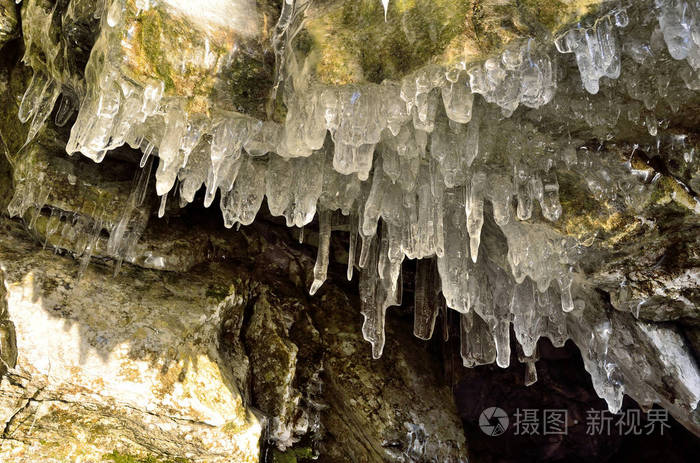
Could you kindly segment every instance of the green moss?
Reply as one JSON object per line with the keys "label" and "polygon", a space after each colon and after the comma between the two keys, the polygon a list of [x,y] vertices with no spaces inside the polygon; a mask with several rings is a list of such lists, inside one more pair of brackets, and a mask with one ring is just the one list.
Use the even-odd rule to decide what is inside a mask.
{"label": "green moss", "polygon": [[[139,81],[152,79],[163,82],[165,93],[192,98],[195,97],[208,96],[212,89],[215,72],[201,63],[181,62],[183,56],[189,56],[193,51],[205,49],[205,42],[197,28],[186,20],[155,7],[147,10],[139,10],[131,3],[127,3],[126,18],[121,32],[122,50],[125,55],[125,71]],[[221,55],[226,52],[213,41],[210,45],[213,53]]]}
{"label": "green moss", "polygon": [[579,181],[577,177],[565,171],[559,174],[560,196],[560,202],[564,211],[576,211],[577,213],[590,214],[600,210],[600,205]]}
{"label": "green moss", "polygon": [[284,452],[280,452],[278,449],[273,449],[272,455],[272,459],[273,463],[294,463],[306,461],[312,461],[314,457],[312,449],[309,447],[300,447],[302,448],[290,449]]}
{"label": "green moss", "polygon": [[190,461],[183,458],[167,459],[169,458],[164,459],[150,455],[144,457],[140,457],[121,453],[116,451],[101,456],[103,461],[111,461],[117,463],[187,463]]}
{"label": "green moss", "polygon": [[205,297],[214,299],[218,301],[222,301],[223,300],[230,295],[232,290],[230,286],[223,285],[217,284],[210,284],[205,293]]}
{"label": "green moss", "polygon": [[663,176],[656,182],[656,186],[650,199],[650,203],[657,205],[667,205],[673,202],[678,206],[680,212],[687,212],[691,211],[695,213],[700,210],[700,203],[677,182],[672,178],[668,176]]}
{"label": "green moss", "polygon": [[[231,63],[222,70],[220,81],[214,88],[212,95],[212,100],[224,106],[231,106],[223,109],[233,110],[260,117],[264,117],[264,105],[267,100],[269,91],[273,83],[272,74],[272,67],[260,59],[243,53],[236,53]],[[230,105],[225,103],[230,101]]]}
{"label": "green moss", "polygon": [[164,54],[161,43],[161,39],[163,35],[163,22],[160,14],[155,9],[143,11],[135,20],[139,24],[137,40],[142,44],[144,53],[152,65],[154,70],[157,75],[164,83],[166,92],[170,92],[174,89],[175,85],[171,76],[173,71]]}
{"label": "green moss", "polygon": [[[205,30],[186,16],[157,5],[147,10],[139,10],[131,0],[126,3],[125,17],[120,32],[121,53],[124,57],[122,70],[124,74],[141,83],[163,82],[165,95],[185,97],[184,109],[190,113],[208,115],[213,106],[229,111],[239,111],[259,117],[264,117],[264,105],[272,83],[273,57],[264,53],[261,44],[253,39],[242,37],[232,28],[213,26]],[[201,59],[206,49],[209,57],[205,60]]]}
{"label": "green moss", "polygon": [[[390,2],[388,19],[385,23],[384,13],[381,2],[370,0],[345,1],[345,3],[323,15],[307,22],[309,34],[313,40],[313,48],[317,54],[317,73],[323,82],[339,84],[364,81],[379,82],[385,79],[397,79],[443,54],[453,39],[464,32],[466,27],[464,20],[469,11],[468,2],[451,0],[426,1],[422,0],[398,0]],[[295,47],[299,50],[308,49],[308,38],[304,37]]]}
{"label": "green moss", "polygon": [[390,1],[386,22],[382,3],[375,0],[347,0],[334,2],[310,15],[306,22],[306,29],[313,42],[310,50],[308,37],[300,33],[294,46],[298,53],[309,56],[316,69],[316,75],[323,83],[334,84],[362,83],[366,81],[378,83],[385,79],[396,80],[427,64],[450,64],[458,61],[473,62],[500,52],[511,40],[528,37],[545,38],[557,30],[589,13],[602,0],[520,0],[516,2],[486,2],[482,0],[394,0]]}
{"label": "green moss", "polygon": [[595,200],[582,184],[578,183],[577,179],[570,174],[563,173],[559,176],[560,190],[560,201],[562,208],[562,217],[557,221],[553,223],[554,227],[564,234],[576,238],[581,242],[588,242],[594,238],[601,240],[608,246],[614,245],[634,231],[639,224],[633,217],[618,210],[607,203]]}

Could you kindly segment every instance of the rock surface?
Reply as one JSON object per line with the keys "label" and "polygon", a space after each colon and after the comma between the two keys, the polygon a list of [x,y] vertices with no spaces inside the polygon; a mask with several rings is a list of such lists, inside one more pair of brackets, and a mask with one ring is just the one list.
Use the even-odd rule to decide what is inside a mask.
{"label": "rock surface", "polygon": [[193,274],[184,279],[178,275],[127,269],[116,279],[106,267],[90,266],[78,281],[75,261],[37,248],[14,222],[3,222],[0,255],[6,306],[2,354],[10,360],[0,388],[4,424],[2,453],[4,461],[94,461],[109,453],[162,456],[211,461],[257,461],[264,423],[248,408],[237,384],[246,378],[248,365],[245,356],[224,361],[218,336],[224,317],[241,317],[246,300],[234,292],[216,298],[207,294],[211,286],[229,284],[226,273],[213,271],[211,277]]}
{"label": "rock surface", "polygon": [[224,261],[199,265],[185,274],[126,267],[114,278],[110,267],[94,263],[78,278],[79,264],[69,257],[57,255],[35,243],[18,222],[3,220],[0,236],[0,255],[4,293],[0,339],[4,373],[0,389],[3,430],[1,455],[4,461],[93,461],[113,454],[197,461],[259,461],[262,441],[272,439],[277,459],[321,451],[325,461],[375,461],[398,458],[405,453],[419,459],[425,455],[440,455],[444,461],[458,461],[465,451],[464,436],[449,389],[440,385],[434,359],[411,337],[388,349],[388,357],[373,363],[360,335],[358,314],[346,296],[339,292],[326,294],[318,303],[308,301],[294,288],[274,288]]}

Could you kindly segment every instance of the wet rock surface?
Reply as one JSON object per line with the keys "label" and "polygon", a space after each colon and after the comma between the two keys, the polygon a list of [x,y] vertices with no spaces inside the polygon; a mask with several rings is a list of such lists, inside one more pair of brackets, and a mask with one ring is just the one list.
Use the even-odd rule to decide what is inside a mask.
{"label": "wet rock surface", "polygon": [[[413,338],[397,341],[384,360],[373,363],[359,330],[360,320],[351,300],[342,291],[331,291],[318,301],[309,301],[294,284],[274,285],[258,275],[271,266],[263,259],[247,267],[223,258],[176,273],[144,269],[128,265],[114,278],[112,265],[94,262],[79,276],[79,262],[41,247],[19,222],[3,220],[0,253],[4,286],[2,336],[3,381],[1,390],[4,429],[2,453],[5,461],[33,461],[94,460],[110,454],[207,461],[259,461],[262,446],[272,459],[320,452],[325,461],[346,461],[351,454],[356,462],[399,458],[407,452],[420,459],[423,444],[434,454],[455,461],[466,449],[463,432],[451,394],[434,367],[438,362]],[[422,441],[416,445],[409,425],[422,427]]]}

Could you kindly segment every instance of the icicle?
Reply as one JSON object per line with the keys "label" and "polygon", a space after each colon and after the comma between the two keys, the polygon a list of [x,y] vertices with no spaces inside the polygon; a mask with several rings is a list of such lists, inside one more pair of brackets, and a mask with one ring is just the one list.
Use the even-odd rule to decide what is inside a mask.
{"label": "icicle", "polygon": [[135,204],[137,207],[143,205],[148,191],[148,186],[150,179],[152,170],[153,162],[148,162],[142,170],[138,177],[137,186],[135,192]]}
{"label": "icicle", "polygon": [[443,342],[447,342],[449,339],[449,327],[448,310],[447,306],[445,302],[445,298],[440,294],[437,299],[438,301],[439,311],[441,315],[442,320],[442,324]]}
{"label": "icicle", "polygon": [[[146,167],[137,171],[132,180],[131,190],[117,223],[110,231],[110,235],[107,244],[107,252],[116,258],[115,275],[119,272],[123,258],[127,257],[133,246],[139,238],[146,224],[147,214],[140,215],[137,208],[141,207],[145,199],[153,162],[149,162]],[[161,206],[159,210],[159,217],[163,216],[165,208],[165,202],[167,195],[163,195],[161,199]]]}
{"label": "icicle", "polygon": [[519,220],[527,220],[531,217],[533,209],[533,200],[530,181],[529,182],[530,177],[525,170],[518,166],[514,166],[514,182],[516,186],[517,204],[517,216]]}
{"label": "icicle", "polygon": [[389,2],[389,0],[381,0],[382,5],[383,5],[385,19],[385,23],[387,21],[387,17]]}
{"label": "icicle", "polygon": [[559,199],[559,186],[556,175],[552,170],[542,176],[543,194],[540,203],[543,214],[549,221],[556,221],[561,216],[562,208]]}
{"label": "icicle", "polygon": [[158,212],[158,217],[161,218],[164,216],[166,207],[167,197],[167,193],[166,193],[161,196],[159,209]]}
{"label": "icicle", "polygon": [[140,167],[143,168],[148,160],[154,148],[154,147],[153,143],[149,142],[146,148],[143,152],[142,159],[141,157],[140,163]]}
{"label": "icicle", "polygon": [[442,90],[443,101],[446,113],[451,120],[464,124],[468,123],[471,119],[474,96],[469,87],[466,77],[464,73],[454,82],[448,83]]}
{"label": "icicle", "polygon": [[103,227],[101,218],[98,217],[102,214],[99,214],[95,210],[94,216],[98,218],[93,221],[92,226],[89,230],[84,230],[84,232],[87,236],[86,246],[82,252],[78,274],[78,279],[81,279],[85,271],[96,248],[99,237]]}
{"label": "icicle", "polygon": [[[693,69],[700,69],[700,34],[698,30],[698,23],[700,19],[700,9],[697,4],[686,0],[674,1],[666,1],[656,0],[655,5],[658,9],[658,22],[669,53],[675,60],[686,60]],[[621,21],[626,24],[625,20]]]}
{"label": "icicle", "polygon": [[511,214],[511,202],[513,186],[511,180],[505,177],[498,175],[489,175],[489,184],[490,186],[488,194],[492,204],[493,210],[493,216],[497,225],[502,226],[506,225],[509,222]]}
{"label": "icicle", "polygon": [[61,101],[55,117],[55,123],[58,127],[62,127],[68,122],[70,118],[73,114],[75,110],[74,104],[72,98],[65,94],[61,94]]}
{"label": "icicle", "polygon": [[361,251],[359,260],[358,265],[361,269],[367,268],[371,246],[373,240],[373,236],[366,237],[362,234],[360,235],[361,241]]}
{"label": "icicle", "polygon": [[376,234],[377,225],[381,211],[382,205],[382,198],[384,194],[383,176],[383,172],[380,165],[376,165],[373,176],[372,184],[369,195],[365,204],[363,221],[362,222],[362,235],[369,237]]}
{"label": "icicle", "polygon": [[331,231],[331,220],[332,212],[325,210],[319,210],[318,216],[319,222],[319,240],[317,257],[313,272],[314,276],[314,280],[309,291],[311,295],[314,295],[326,279],[329,262],[329,255]]}
{"label": "icicle", "polygon": [[349,248],[348,253],[348,260],[347,273],[346,273],[348,281],[352,280],[355,263],[355,252],[359,225],[358,218],[354,216],[350,216],[349,220],[350,220]]}
{"label": "icicle", "polygon": [[163,196],[172,189],[182,162],[183,153],[180,148],[183,142],[183,138],[186,132],[186,113],[179,107],[174,104],[166,109],[165,128],[163,136],[159,146],[159,164],[156,174],[156,186],[157,194]]}
{"label": "icicle", "polygon": [[363,338],[372,344],[372,353],[374,358],[379,358],[383,349],[384,341],[384,323],[383,304],[381,300],[381,295],[377,292],[383,286],[379,283],[378,264],[378,246],[375,239],[368,242],[367,251],[368,258],[366,270],[360,273],[359,289],[362,308],[361,312],[364,318],[362,328]]}
{"label": "icicle", "polygon": [[27,99],[27,93],[33,90],[31,87],[27,89],[20,108],[20,112],[24,110],[26,112],[20,116],[20,120],[23,117],[27,118],[31,115],[32,119],[25,145],[35,138],[36,135],[43,126],[50,115],[60,94],[60,89],[57,84],[51,77],[44,81],[40,79],[39,84],[45,82],[39,94],[30,94],[27,105],[34,104],[28,111],[24,106]]}
{"label": "icicle", "polygon": [[400,304],[400,288],[399,290],[402,258],[394,259],[389,255],[390,249],[389,233],[383,229],[381,242],[378,246],[373,240],[369,254],[368,268],[360,274],[360,293],[362,304],[362,312],[364,319],[362,330],[364,338],[372,344],[372,356],[376,359],[381,357],[385,341],[385,331],[384,333],[386,309],[390,306]]}
{"label": "icicle", "polygon": [[526,367],[524,382],[526,386],[530,386],[536,383],[538,378],[537,377],[536,363],[533,361],[524,362]]}
{"label": "icicle", "polygon": [[491,334],[490,334],[487,326],[481,318],[473,312],[461,313],[460,321],[461,356],[465,367],[471,367],[493,363],[496,358],[496,351]]}
{"label": "icicle", "polygon": [[437,302],[437,295],[435,278],[437,270],[434,259],[423,259],[418,261],[416,265],[415,285],[414,328],[414,335],[420,339],[429,340],[432,336],[437,315],[440,308]]}
{"label": "icicle", "polygon": [[584,88],[591,94],[596,94],[599,90],[599,79],[604,76],[615,80],[619,77],[621,68],[620,59],[621,54],[618,46],[615,26],[624,27],[620,21],[609,14],[599,18],[591,28],[577,28],[569,30],[556,38],[555,45],[560,53],[574,53]]}
{"label": "icicle", "polygon": [[230,229],[234,224],[250,225],[254,220],[261,205],[264,196],[265,186],[266,167],[264,163],[246,155],[241,161],[239,171],[236,163],[235,173],[232,177],[237,179],[231,190],[222,195],[220,206],[224,220],[224,225]]}
{"label": "icicle", "polygon": [[533,285],[531,280],[526,278],[524,282],[515,286],[513,293],[510,311],[514,314],[513,327],[517,341],[518,341],[525,355],[529,357],[533,355],[539,338],[541,334],[538,326],[540,318],[536,305]]}
{"label": "icicle", "polygon": [[559,278],[558,282],[560,287],[561,295],[561,304],[563,312],[570,312],[575,308],[571,292],[571,286],[574,279],[568,274],[564,274]]}
{"label": "icicle", "polygon": [[272,40],[272,44],[275,54],[275,69],[274,84],[270,96],[270,103],[268,113],[271,113],[280,86],[286,77],[284,72],[287,59],[287,47],[298,31],[296,27],[297,19],[302,16],[304,12],[311,2],[308,0],[284,0],[282,3],[282,10],[274,31]]}
{"label": "icicle", "polygon": [[620,372],[618,367],[611,358],[610,347],[613,330],[612,320],[607,319],[601,321],[594,326],[589,335],[587,351],[582,349],[584,363],[591,376],[594,388],[599,396],[605,400],[611,413],[616,414],[621,408],[625,389],[620,377]]}

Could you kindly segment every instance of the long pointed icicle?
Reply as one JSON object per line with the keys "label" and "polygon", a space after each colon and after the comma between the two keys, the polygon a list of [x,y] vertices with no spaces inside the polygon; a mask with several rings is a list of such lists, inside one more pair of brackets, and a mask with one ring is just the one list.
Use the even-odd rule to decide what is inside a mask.
{"label": "long pointed icicle", "polygon": [[350,228],[349,245],[348,256],[347,277],[348,281],[352,280],[355,262],[356,247],[358,231],[359,224],[358,222],[358,218],[354,216],[350,216]]}
{"label": "long pointed icicle", "polygon": [[363,338],[372,344],[373,358],[378,351],[380,355],[383,348],[384,340],[379,338],[383,333],[383,321],[380,316],[379,312],[381,303],[377,294],[381,291],[382,286],[379,281],[378,266],[378,246],[376,240],[366,241],[367,268],[360,273],[359,289],[361,302],[361,312],[364,318],[362,328]]}
{"label": "long pointed icicle", "polygon": [[438,296],[437,305],[438,303],[438,311],[440,312],[442,320],[442,326],[443,342],[447,342],[449,339],[449,329],[448,308],[445,300],[441,293]]}
{"label": "long pointed icicle", "polygon": [[325,281],[327,276],[327,272],[329,263],[329,255],[331,231],[331,211],[325,210],[319,210],[318,214],[319,222],[319,243],[317,257],[313,272],[314,276],[314,280],[309,291],[311,295],[314,295]]}
{"label": "long pointed icicle", "polygon": [[366,202],[365,203],[362,225],[362,235],[368,237],[376,234],[378,222],[381,214],[382,206],[382,201],[384,193],[383,176],[383,172],[380,165],[375,165],[371,188]]}
{"label": "long pointed icicle", "polygon": [[132,181],[131,191],[119,220],[110,235],[107,245],[108,252],[117,256],[120,260],[128,253],[129,249],[125,245],[128,240],[124,240],[129,225],[133,218],[133,213],[144,201],[150,175],[152,161],[147,168],[138,170]]}
{"label": "long pointed icicle", "polygon": [[437,316],[440,307],[437,302],[437,297],[435,277],[437,271],[434,259],[427,260],[423,259],[418,261],[416,265],[415,286],[414,330],[414,335],[421,339],[428,340],[432,337]]}
{"label": "long pointed icicle", "polygon": [[369,252],[368,269],[360,273],[360,292],[364,322],[362,328],[363,337],[372,344],[372,355],[375,360],[381,357],[385,343],[385,319],[387,307],[394,305],[400,305],[400,291],[398,287],[401,283],[400,277],[402,258],[392,261],[389,254],[390,248],[390,239],[386,230],[382,230],[382,237],[378,245],[374,239]]}
{"label": "long pointed icicle", "polygon": [[47,77],[41,72],[35,72],[32,77],[25,92],[18,110],[18,117],[21,122],[24,123],[28,122],[38,106],[41,98],[41,95],[47,83]]}
{"label": "long pointed icicle", "polygon": [[516,338],[521,346],[523,351],[526,356],[532,356],[536,347],[540,334],[540,313],[538,313],[535,298],[535,290],[530,279],[528,278],[522,283],[515,286],[513,293],[511,305],[511,311],[514,315],[513,326]]}

